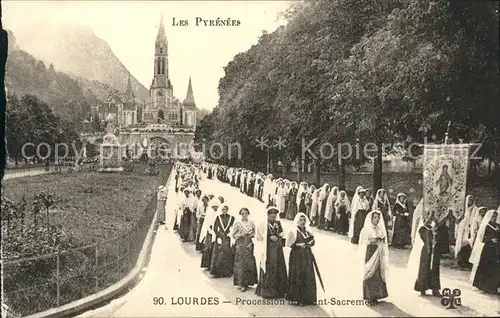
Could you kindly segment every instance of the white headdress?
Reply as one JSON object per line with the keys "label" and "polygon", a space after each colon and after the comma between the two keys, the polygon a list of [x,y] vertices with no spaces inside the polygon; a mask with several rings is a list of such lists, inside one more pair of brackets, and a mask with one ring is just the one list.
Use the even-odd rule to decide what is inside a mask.
{"label": "white headdress", "polygon": [[200,234],[199,241],[197,242],[202,243],[206,236],[207,232],[209,232],[213,234],[212,231],[213,230],[209,227],[213,227],[213,225],[217,216],[220,212],[215,210],[215,206],[217,209],[220,207],[221,203],[219,199],[214,197],[208,204],[208,208],[205,217]]}
{"label": "white headdress", "polygon": [[483,249],[485,244],[483,241],[486,229],[489,224],[494,213],[497,213],[496,222],[500,221],[499,220],[498,213],[496,210],[490,210],[486,212],[483,218],[471,252],[470,261],[473,265],[470,277],[471,282],[474,280],[480,260]]}
{"label": "white headdress", "polygon": [[267,246],[268,224],[268,220],[267,216],[268,212],[272,210],[276,210],[279,216],[279,210],[277,207],[271,206],[266,209],[266,218],[259,223],[256,227],[256,252],[255,254],[259,265],[258,272],[260,277],[260,268],[264,272],[266,271],[267,251]]}
{"label": "white headdress", "polygon": [[413,214],[412,221],[412,228],[411,233],[412,243],[414,242],[416,237],[418,236],[417,227],[420,223],[421,218],[422,220],[423,214],[423,205],[424,199],[422,198],[415,209]]}
{"label": "white headdress", "polygon": [[[379,205],[379,200],[382,200],[388,207],[388,214],[391,215],[392,215],[391,206],[390,207],[390,202],[387,195],[387,191],[384,190],[386,189],[378,189],[372,206],[372,210],[377,210],[381,208]],[[384,196],[382,197],[380,193],[382,192],[380,191],[384,191]]]}
{"label": "white headdress", "polygon": [[333,221],[332,220],[334,217],[334,203],[336,200],[338,196],[338,190],[339,190],[337,186],[333,186],[328,196],[327,201],[325,218],[329,221]]}
{"label": "white headdress", "polygon": [[362,186],[358,186],[355,191],[354,195],[353,196],[351,208],[351,217],[349,221],[349,226],[348,237],[351,238],[354,236],[354,224],[355,218],[358,208],[357,208],[359,204],[359,192],[364,189],[363,188]]}
{"label": "white headdress", "polygon": [[289,232],[286,241],[285,245],[288,247],[292,247],[292,246],[295,242],[297,238],[297,227],[300,220],[303,216],[305,219],[305,229],[308,233],[310,231],[309,227],[310,221],[306,214],[299,212],[295,217],[293,222],[295,225]]}
{"label": "white headdress", "polygon": [[[374,273],[380,264],[381,276],[385,282],[388,275],[389,263],[388,238],[386,235],[387,232],[385,226],[382,213],[379,211],[373,211],[368,213],[365,219],[363,228],[360,233],[359,244],[360,261],[363,266],[363,281],[373,276]],[[381,241],[378,249],[371,257],[368,261],[365,261],[366,257],[366,251],[369,244],[370,246],[370,240],[376,238],[384,238],[384,241]],[[375,214],[379,214],[379,221],[377,225],[373,225],[372,218]]]}
{"label": "white headdress", "polygon": [[455,225],[457,228],[457,233],[455,246],[454,253],[456,259],[458,256],[458,254],[463,246],[470,244],[472,248],[473,243],[469,241],[469,237],[471,230],[471,219],[474,213],[475,209],[475,205],[469,206],[472,195],[467,195],[466,200],[465,207],[465,211],[462,219],[459,224]]}

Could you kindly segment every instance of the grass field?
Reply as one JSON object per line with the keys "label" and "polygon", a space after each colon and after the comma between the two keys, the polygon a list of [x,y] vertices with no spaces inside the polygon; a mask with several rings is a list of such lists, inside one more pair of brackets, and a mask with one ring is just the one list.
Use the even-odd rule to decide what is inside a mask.
{"label": "grass field", "polygon": [[[129,174],[111,173],[83,172],[63,174],[51,174],[22,178],[9,179],[4,182],[4,195],[14,201],[19,201],[24,196],[29,206],[33,199],[35,194],[41,191],[48,190],[55,194],[55,206],[49,211],[50,225],[61,225],[66,234],[73,237],[79,245],[88,245],[116,235],[132,227],[134,223],[141,217],[147,204],[152,198],[156,189],[170,170],[171,166],[161,166],[160,176],[150,176],[144,175],[144,165],[137,165],[135,171]],[[32,220],[33,216],[28,214],[28,220]]]}
{"label": "grass field", "polygon": [[127,274],[133,268],[156,210],[155,196],[158,185],[165,183],[172,165],[159,166],[160,174],[153,176],[144,175],[145,165],[135,165],[134,171],[126,174],[114,173],[81,172],[40,175],[31,177],[11,179],[3,182],[3,196],[17,203],[24,196],[30,208],[35,195],[41,191],[51,191],[55,196],[55,206],[49,210],[48,223],[45,211],[37,217],[37,227],[33,224],[34,218],[29,208],[23,224],[13,224],[7,232],[5,222],[2,222],[2,258],[5,262],[3,269],[5,303],[16,312],[22,315],[28,315],[70,302],[99,291],[115,283]]}

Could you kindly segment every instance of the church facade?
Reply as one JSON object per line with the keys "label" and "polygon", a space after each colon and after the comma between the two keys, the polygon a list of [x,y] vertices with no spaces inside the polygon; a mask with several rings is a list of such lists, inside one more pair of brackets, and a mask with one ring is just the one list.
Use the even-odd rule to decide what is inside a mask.
{"label": "church facade", "polygon": [[171,157],[175,155],[185,157],[190,150],[194,137],[196,126],[197,107],[195,102],[191,78],[189,79],[186,97],[182,102],[174,96],[173,86],[169,76],[168,43],[162,17],[154,47],[154,64],[153,77],[149,91],[149,99],[143,103],[135,97],[129,76],[125,93],[115,91],[110,93],[105,103],[91,108],[93,116],[97,115],[101,120],[105,119],[107,123],[111,121],[123,150],[123,156],[138,156],[146,152],[150,156],[154,156],[160,148]]}

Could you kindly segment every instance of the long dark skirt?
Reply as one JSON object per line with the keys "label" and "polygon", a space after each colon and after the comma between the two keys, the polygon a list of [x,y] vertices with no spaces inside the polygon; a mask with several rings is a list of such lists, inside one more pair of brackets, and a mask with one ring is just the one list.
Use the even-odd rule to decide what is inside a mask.
{"label": "long dark skirt", "polygon": [[437,231],[438,233],[437,247],[435,248],[442,254],[446,254],[450,252],[450,241],[449,230],[448,226],[444,225],[439,226]]}
{"label": "long dark skirt", "polygon": [[427,246],[423,245],[420,259],[418,276],[414,286],[414,290],[417,291],[424,292],[429,289],[434,290],[441,290],[440,279],[440,263],[441,255],[437,250],[434,254],[432,258],[432,265],[431,262],[431,253],[427,251]]}
{"label": "long dark skirt", "polygon": [[175,211],[175,217],[173,229],[175,231],[179,231],[178,218],[177,211]]}
{"label": "long dark skirt", "polygon": [[257,272],[256,261],[254,255],[254,246],[250,237],[240,237],[235,243],[235,250],[234,273],[234,285],[238,286],[245,287],[251,286],[257,283]]}
{"label": "long dark skirt", "polygon": [[158,218],[158,222],[162,222],[161,223],[165,222],[166,218],[165,207],[165,200],[157,200],[157,208]]}
{"label": "long dark skirt", "polygon": [[297,213],[296,196],[292,196],[292,198],[288,203],[288,207],[286,215],[286,219],[291,220],[293,220],[295,217]]}
{"label": "long dark skirt", "polygon": [[331,220],[328,221],[326,225],[326,228],[329,229],[336,229],[336,227],[337,219],[335,209],[332,213]]}
{"label": "long dark skirt", "polygon": [[351,243],[356,244],[360,243],[359,242],[359,236],[362,229],[364,225],[365,219],[367,215],[367,211],[365,210],[358,210],[355,216],[353,233],[353,237],[351,239]]}
{"label": "long dark skirt", "polygon": [[467,244],[463,246],[462,246],[457,256],[457,265],[463,268],[470,268],[473,266],[472,265],[469,261],[471,254],[472,250],[471,245]]}
{"label": "long dark skirt", "polygon": [[191,228],[191,225],[192,213],[189,209],[185,209],[183,212],[180,223],[179,229],[179,233],[181,237],[184,241],[189,241],[189,236]]}
{"label": "long dark skirt", "polygon": [[286,265],[284,257],[283,249],[279,240],[277,241],[268,241],[266,267],[266,272],[260,269],[259,283],[256,289],[256,294],[264,298],[280,298],[284,297],[287,290],[287,278]]}
{"label": "long dark skirt", "polygon": [[326,206],[327,202],[327,198],[325,198],[322,202],[321,206],[319,207],[317,223],[318,225],[317,224],[318,229],[324,229],[326,226],[325,220]]}
{"label": "long dark skirt", "polygon": [[495,245],[495,243],[486,243],[483,248],[478,266],[473,282],[473,286],[485,292],[494,294],[498,294],[498,288],[500,288],[500,264],[499,262],[500,256],[498,253],[499,249]]}
{"label": "long dark skirt", "polygon": [[[363,299],[373,301],[381,299],[388,297],[386,282],[382,279],[380,263],[374,273],[371,277],[363,281]],[[367,246],[366,253],[365,262],[368,262],[373,254],[374,254],[378,247],[376,244],[370,244]]]}
{"label": "long dark skirt", "polygon": [[205,238],[204,241],[204,247],[202,255],[201,263],[201,267],[204,268],[210,269],[210,265],[212,257],[213,251],[213,244],[211,241],[213,236],[209,233],[207,233]]}
{"label": "long dark skirt", "polygon": [[306,205],[305,204],[305,200],[303,199],[301,200],[300,200],[298,208],[298,212],[306,213],[307,215],[307,210],[308,210]]}
{"label": "long dark skirt", "polygon": [[349,227],[349,220],[346,211],[346,207],[344,206],[340,206],[339,209],[339,217],[338,217],[336,222],[335,227],[336,232],[340,234],[344,234],[348,233]]}
{"label": "long dark skirt", "polygon": [[313,256],[310,248],[293,247],[290,252],[289,265],[288,290],[286,294],[286,299],[297,303],[306,305],[315,304],[317,296],[314,265],[313,264]]}
{"label": "long dark skirt", "polygon": [[196,238],[196,235],[198,223],[197,220],[196,215],[195,213],[191,213],[190,227],[189,229],[187,241],[192,242],[194,242]]}
{"label": "long dark skirt", "polygon": [[204,219],[204,217],[200,217],[197,223],[196,233],[195,242],[195,250],[198,251],[202,251],[204,250],[204,246],[203,242],[199,243],[199,238],[201,234],[201,230],[203,225]]}
{"label": "long dark skirt", "polygon": [[306,209],[305,213],[311,221],[311,205],[306,205]]}
{"label": "long dark skirt", "polygon": [[408,245],[411,245],[411,222],[409,218],[405,216],[399,215],[395,217],[394,228],[394,232],[392,240],[392,246],[398,248],[403,248]]}
{"label": "long dark skirt", "polygon": [[214,243],[212,257],[210,267],[210,274],[216,277],[229,277],[233,275],[234,267],[234,250],[230,244],[230,239],[227,237],[221,237],[222,244],[217,243],[217,239]]}

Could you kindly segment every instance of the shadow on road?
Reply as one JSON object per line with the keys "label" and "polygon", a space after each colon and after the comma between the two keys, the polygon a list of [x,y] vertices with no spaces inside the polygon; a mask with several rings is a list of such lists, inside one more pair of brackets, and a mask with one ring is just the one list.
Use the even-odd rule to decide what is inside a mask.
{"label": "shadow on road", "polygon": [[413,317],[413,316],[404,311],[397,306],[392,303],[388,302],[380,302],[378,305],[370,307],[373,311],[381,315],[381,317]]}

